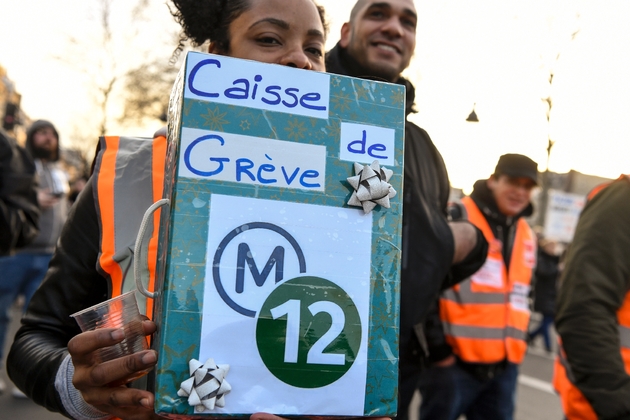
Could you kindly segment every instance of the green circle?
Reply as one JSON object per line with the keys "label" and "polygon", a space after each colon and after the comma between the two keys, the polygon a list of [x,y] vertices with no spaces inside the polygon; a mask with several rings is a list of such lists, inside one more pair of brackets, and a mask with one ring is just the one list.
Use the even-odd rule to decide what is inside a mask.
{"label": "green circle", "polygon": [[319,388],[335,382],[349,370],[358,354],[361,340],[361,322],[356,306],[350,297],[341,287],[330,281],[317,277],[305,276],[289,280],[281,284],[268,296],[259,313],[256,328],[256,342],[262,360],[271,373],[280,380],[292,386],[303,388]]}

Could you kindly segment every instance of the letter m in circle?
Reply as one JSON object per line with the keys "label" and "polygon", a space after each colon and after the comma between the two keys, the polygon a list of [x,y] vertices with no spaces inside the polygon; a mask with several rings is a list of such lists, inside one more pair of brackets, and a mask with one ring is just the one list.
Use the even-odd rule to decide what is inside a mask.
{"label": "letter m in circle", "polygon": [[238,247],[237,261],[236,282],[235,288],[237,293],[243,293],[244,289],[245,265],[246,263],[258,288],[263,286],[269,275],[274,265],[276,265],[275,276],[275,282],[278,283],[283,279],[284,259],[285,249],[281,246],[277,246],[273,251],[266,263],[261,274],[254,260],[249,247],[248,243],[240,243]]}

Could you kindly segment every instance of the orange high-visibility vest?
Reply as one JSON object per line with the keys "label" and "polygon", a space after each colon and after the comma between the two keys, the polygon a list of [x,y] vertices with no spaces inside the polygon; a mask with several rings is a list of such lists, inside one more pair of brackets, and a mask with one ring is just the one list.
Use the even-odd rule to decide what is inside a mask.
{"label": "orange high-visibility vest", "polygon": [[[588,401],[581,392],[574,384],[575,381],[565,353],[560,340],[559,341],[559,351],[554,364],[553,386],[560,396],[562,408],[565,416],[568,420],[597,420],[597,415]],[[617,313],[617,317],[621,355],[624,363],[626,373],[630,374],[630,291],[626,293],[623,303]],[[587,196],[587,201],[591,200],[595,196],[613,182],[609,182],[596,186]],[[627,177],[630,181],[630,175],[623,175],[616,180],[621,180]]]}
{"label": "orange high-visibility vest", "polygon": [[533,268],[535,266],[536,246],[532,230],[522,218],[517,221],[516,232],[510,260],[509,272],[506,268],[502,254],[502,244],[495,237],[489,224],[480,210],[471,198],[466,197],[461,200],[470,221],[482,231],[490,246],[486,262],[480,270],[464,281],[443,293],[440,302],[440,314],[443,324],[447,341],[455,354],[463,361],[471,363],[496,363],[505,360],[518,364],[522,361],[527,347],[526,339],[530,314],[528,298]]}
{"label": "orange high-visibility vest", "polygon": [[[162,136],[154,138],[100,137],[101,151],[97,158],[94,173],[94,194],[100,227],[100,238],[98,264],[99,271],[110,281],[110,298],[136,289],[133,266],[133,252],[136,239],[144,213],[154,202],[162,198],[164,173],[167,144],[166,138]],[[143,281],[150,291],[154,290],[158,242],[157,238],[160,216],[160,209],[155,212],[150,237],[143,251],[148,260],[148,270],[143,270]],[[137,292],[139,310],[151,318],[153,303]]]}

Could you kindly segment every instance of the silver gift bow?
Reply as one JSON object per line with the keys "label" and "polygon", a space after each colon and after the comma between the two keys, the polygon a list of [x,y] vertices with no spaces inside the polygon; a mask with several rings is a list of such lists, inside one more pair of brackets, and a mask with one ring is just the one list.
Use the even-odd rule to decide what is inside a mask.
{"label": "silver gift bow", "polygon": [[195,408],[194,412],[198,413],[214,409],[215,405],[219,407],[225,407],[225,400],[224,396],[231,391],[231,387],[225,379],[229,370],[229,365],[222,364],[217,366],[213,359],[209,358],[203,365],[197,359],[190,359],[189,366],[190,378],[180,384],[180,389],[177,394],[181,397],[188,397],[188,403]]}
{"label": "silver gift bow", "polygon": [[390,209],[390,199],[396,195],[396,190],[388,183],[394,171],[381,167],[377,159],[370,165],[362,165],[358,163],[354,163],[355,176],[346,178],[354,190],[347,204],[351,206],[362,207],[365,214],[369,213],[375,208],[377,204]]}

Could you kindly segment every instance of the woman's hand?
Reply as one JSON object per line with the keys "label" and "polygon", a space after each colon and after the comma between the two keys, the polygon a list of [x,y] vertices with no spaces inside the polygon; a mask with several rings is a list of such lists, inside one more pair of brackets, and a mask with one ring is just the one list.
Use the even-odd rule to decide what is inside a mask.
{"label": "woman's hand", "polygon": [[[96,353],[98,349],[120,343],[124,338],[124,333],[122,329],[99,329],[82,333],[72,338],[68,344],[68,348],[74,367],[73,385],[79,390],[87,403],[102,411],[123,419],[139,420],[164,418],[153,412],[154,395],[150,392],[143,390],[129,388],[124,385],[118,386],[112,386],[108,384],[125,382],[125,379],[131,377],[140,372],[153,368],[157,361],[157,353],[153,350],[148,350],[102,363],[97,362]],[[157,328],[152,321],[145,320],[143,326],[145,335],[151,335]]]}

